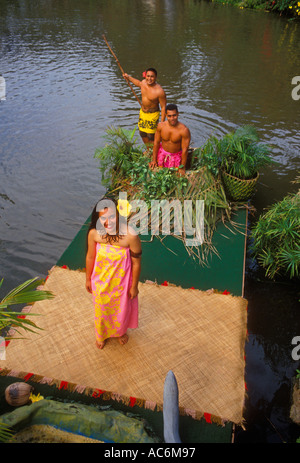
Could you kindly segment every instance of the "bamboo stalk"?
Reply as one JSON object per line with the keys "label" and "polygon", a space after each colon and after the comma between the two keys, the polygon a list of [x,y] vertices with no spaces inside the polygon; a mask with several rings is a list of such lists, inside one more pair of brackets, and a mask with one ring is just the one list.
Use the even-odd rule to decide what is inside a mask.
{"label": "bamboo stalk", "polygon": [[[113,51],[108,43],[106,38],[104,34],[103,36],[102,36],[105,42],[111,53],[115,59],[122,73],[123,75],[124,73],[124,71],[117,57]],[[140,105],[141,107],[142,105],[142,104],[139,98],[136,94],[130,83],[127,79],[125,79],[127,83],[131,89],[133,93]]]}

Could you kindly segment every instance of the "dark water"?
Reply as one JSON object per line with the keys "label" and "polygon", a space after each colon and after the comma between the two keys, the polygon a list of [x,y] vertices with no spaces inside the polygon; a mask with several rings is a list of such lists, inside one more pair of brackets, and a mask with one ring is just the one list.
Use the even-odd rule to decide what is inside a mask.
{"label": "dark water", "polygon": [[[0,72],[6,79],[7,92],[6,101],[0,101],[0,272],[4,277],[4,289],[9,289],[34,276],[44,277],[60,256],[90,212],[94,204],[103,192],[97,163],[93,158],[95,148],[104,144],[103,136],[109,124],[133,129],[137,121],[138,105],[102,39],[104,33],[125,71],[139,78],[143,70],[150,66],[157,68],[159,81],[166,91],[169,101],[179,104],[180,118],[191,130],[193,147],[202,144],[213,131],[218,136],[242,124],[255,124],[263,140],[271,144],[276,165],[262,172],[258,189],[253,201],[257,211],[250,219],[250,227],[262,210],[297,189],[292,183],[299,169],[299,136],[300,102],[292,99],[292,78],[300,74],[300,23],[270,14],[237,9],[204,1],[162,0],[35,0],[0,0]],[[255,442],[293,442],[300,434],[299,429],[289,419],[292,380],[299,365],[291,356],[293,336],[300,335],[297,285],[289,282],[273,283],[265,279],[255,262],[248,256],[244,296],[249,300],[249,341],[246,347],[248,396],[246,404],[246,431],[238,433],[237,440]]]}

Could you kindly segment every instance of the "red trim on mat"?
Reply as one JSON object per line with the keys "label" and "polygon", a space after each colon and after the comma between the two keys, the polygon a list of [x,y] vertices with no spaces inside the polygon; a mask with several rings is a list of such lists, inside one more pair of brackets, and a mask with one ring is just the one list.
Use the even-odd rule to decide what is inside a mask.
{"label": "red trim on mat", "polygon": [[209,413],[204,413],[204,417],[206,421],[206,422],[211,424],[212,423],[211,418],[211,414]]}
{"label": "red trim on mat", "polygon": [[134,406],[136,402],[136,398],[134,397],[130,397],[130,404],[129,404],[132,408]]}
{"label": "red trim on mat", "polygon": [[95,389],[92,395],[93,398],[99,398],[104,392],[105,394],[105,390],[97,389]]}
{"label": "red trim on mat", "polygon": [[66,381],[61,381],[59,386],[59,390],[63,389],[66,390],[68,386],[68,382]]}

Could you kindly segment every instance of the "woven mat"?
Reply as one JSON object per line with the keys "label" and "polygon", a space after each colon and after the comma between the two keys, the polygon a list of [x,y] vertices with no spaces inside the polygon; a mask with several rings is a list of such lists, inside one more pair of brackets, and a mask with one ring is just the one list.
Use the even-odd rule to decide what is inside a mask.
{"label": "woven mat", "polygon": [[247,312],[247,302],[244,298],[170,286],[159,286],[150,282],[140,283],[139,304],[139,327],[135,330],[129,330],[129,342],[122,347],[116,339],[110,339],[103,350],[97,349],[95,343],[92,296],[85,289],[85,272],[54,267],[50,272],[44,288],[53,292],[56,296],[52,300],[37,302],[32,306],[31,312],[43,315],[31,319],[44,330],[37,333],[25,333],[26,339],[12,339],[6,350],[6,360],[0,362],[0,368],[11,368],[105,390],[131,397],[139,398],[153,403],[162,404],[164,381],[168,371],[172,370],[176,377],[179,389],[179,404],[182,409],[212,415],[241,425],[245,394],[244,371],[244,347],[246,336]]}

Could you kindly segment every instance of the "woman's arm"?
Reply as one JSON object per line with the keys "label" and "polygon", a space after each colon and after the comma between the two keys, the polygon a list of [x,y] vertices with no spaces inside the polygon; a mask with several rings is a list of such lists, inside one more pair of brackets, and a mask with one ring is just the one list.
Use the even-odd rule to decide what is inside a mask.
{"label": "woman's arm", "polygon": [[141,269],[141,260],[142,250],[141,243],[140,239],[138,235],[130,235],[130,240],[129,245],[131,257],[132,271],[132,283],[131,287],[129,291],[129,297],[132,299],[138,295],[138,286]]}
{"label": "woman's arm", "polygon": [[91,276],[94,266],[95,259],[96,253],[96,242],[94,238],[94,235],[96,231],[95,229],[91,229],[88,235],[88,248],[86,256],[86,288],[88,292],[92,293],[91,282]]}

